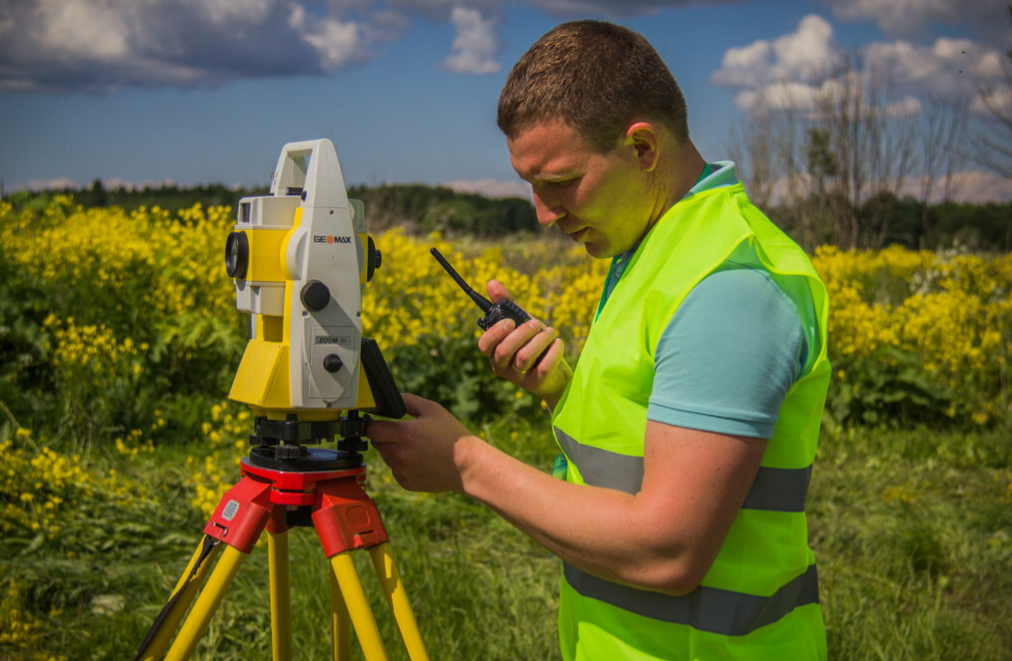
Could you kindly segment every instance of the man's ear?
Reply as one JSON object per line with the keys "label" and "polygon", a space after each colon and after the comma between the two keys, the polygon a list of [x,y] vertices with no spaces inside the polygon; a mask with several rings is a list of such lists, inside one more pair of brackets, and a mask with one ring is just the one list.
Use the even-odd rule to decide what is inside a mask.
{"label": "man's ear", "polygon": [[660,141],[657,129],[653,124],[643,121],[636,121],[629,125],[623,135],[626,143],[634,148],[638,161],[645,172],[650,172],[654,170],[658,163]]}

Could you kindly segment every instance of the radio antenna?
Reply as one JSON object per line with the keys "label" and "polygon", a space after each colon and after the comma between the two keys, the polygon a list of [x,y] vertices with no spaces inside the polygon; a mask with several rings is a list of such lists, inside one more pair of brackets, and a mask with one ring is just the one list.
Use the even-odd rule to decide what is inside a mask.
{"label": "radio antenna", "polygon": [[493,306],[492,302],[484,297],[468,285],[468,284],[446,260],[434,246],[430,252],[440,264],[449,274],[465,293],[480,307],[483,312],[487,314]]}

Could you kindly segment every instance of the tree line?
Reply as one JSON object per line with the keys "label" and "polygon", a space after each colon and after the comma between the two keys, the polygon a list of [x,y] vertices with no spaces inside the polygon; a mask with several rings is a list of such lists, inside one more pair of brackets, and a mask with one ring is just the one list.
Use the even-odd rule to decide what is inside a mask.
{"label": "tree line", "polygon": [[[367,222],[370,231],[377,232],[399,226],[412,234],[426,234],[436,231],[448,235],[468,234],[478,236],[496,236],[537,230],[538,226],[533,206],[529,200],[520,198],[491,198],[473,193],[461,193],[445,187],[416,184],[388,184],[379,186],[354,185],[348,189],[349,197],[362,200],[366,206]],[[215,184],[187,187],[169,184],[139,188],[115,187],[107,188],[97,178],[89,187],[53,189],[42,191],[21,190],[7,196],[7,200],[17,207],[44,208],[52,195],[71,194],[76,202],[86,208],[116,206],[128,211],[158,207],[172,214],[200,203],[205,207],[222,205],[234,209],[242,197],[269,194],[268,187],[238,188]]]}
{"label": "tree line", "polygon": [[[984,251],[1012,251],[1012,203],[960,203],[952,201],[930,204],[911,195],[901,197],[887,189],[864,201],[849,200],[838,192],[816,190],[805,196],[775,204],[772,200],[757,200],[773,221],[808,250],[827,243],[847,249],[852,247],[875,248],[897,243],[914,249],[947,249],[957,246]],[[521,198],[491,198],[473,193],[459,193],[448,188],[418,184],[390,184],[379,186],[351,186],[349,196],[365,202],[369,230],[377,233],[397,226],[416,236],[436,231],[448,236],[465,235],[491,237],[535,231],[539,228],[531,201]],[[69,194],[85,208],[118,206],[128,211],[157,206],[172,213],[199,203],[206,206],[221,205],[236,209],[240,197],[268,194],[267,188],[237,189],[218,184],[188,187],[169,185],[134,189],[105,187],[97,180],[89,188],[40,191],[19,190],[6,198],[18,208],[43,208],[54,194]]]}

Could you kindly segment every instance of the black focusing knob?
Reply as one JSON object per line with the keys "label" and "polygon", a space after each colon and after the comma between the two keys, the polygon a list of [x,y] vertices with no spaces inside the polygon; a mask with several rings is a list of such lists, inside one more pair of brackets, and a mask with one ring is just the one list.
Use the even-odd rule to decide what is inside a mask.
{"label": "black focusing knob", "polygon": [[329,290],[325,284],[317,280],[311,280],[304,285],[300,294],[300,298],[304,306],[311,311],[319,311],[326,307],[331,298]]}
{"label": "black focusing knob", "polygon": [[335,354],[329,354],[324,358],[323,365],[328,372],[334,373],[340,370],[343,366],[343,362],[339,356]]}
{"label": "black focusing knob", "polygon": [[375,270],[379,269],[382,263],[382,254],[376,247],[373,238],[369,235],[367,243],[366,260],[367,264],[366,275],[366,282],[370,282],[374,274]]}

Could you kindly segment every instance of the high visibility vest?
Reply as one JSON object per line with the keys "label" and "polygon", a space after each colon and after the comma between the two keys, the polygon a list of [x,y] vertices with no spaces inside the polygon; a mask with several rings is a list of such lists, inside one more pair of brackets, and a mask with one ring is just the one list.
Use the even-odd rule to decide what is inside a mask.
{"label": "high visibility vest", "polygon": [[804,252],[750,203],[741,184],[699,192],[677,203],[651,229],[640,244],[593,325],[572,379],[553,413],[553,432],[568,461],[567,481],[637,493],[641,488],[647,408],[653,382],[655,353],[660,337],[688,292],[733,254],[750,253],[790,297],[811,296],[818,321],[818,352],[808,371],[788,391],[753,485],[701,586],[685,596],[673,596],[608,581],[564,563],[559,616],[560,643],[565,660],[732,659],[791,661],[826,658],[826,642],[813,553],[808,546],[805,501],[831,369],[826,354],[828,304],[826,290]]}

